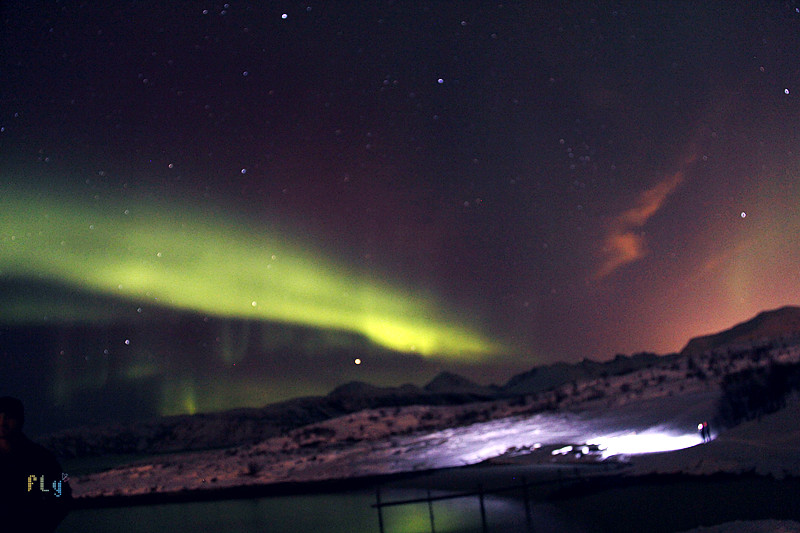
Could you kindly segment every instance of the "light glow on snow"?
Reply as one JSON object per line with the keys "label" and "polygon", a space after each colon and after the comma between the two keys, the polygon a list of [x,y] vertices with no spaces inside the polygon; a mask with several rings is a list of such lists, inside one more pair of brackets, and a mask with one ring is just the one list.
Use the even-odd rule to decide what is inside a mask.
{"label": "light glow on snow", "polygon": [[619,455],[632,455],[673,451],[695,446],[703,442],[696,434],[677,434],[660,431],[646,431],[644,432],[632,432],[607,435],[591,439],[589,443],[598,445],[603,451],[603,458]]}
{"label": "light glow on snow", "polygon": [[415,458],[429,468],[444,468],[472,464],[518,450],[523,454],[525,449],[537,450],[544,446],[555,445],[549,454],[554,456],[574,454],[604,459],[616,455],[634,455],[679,450],[703,443],[699,434],[694,432],[694,424],[688,426],[689,433],[682,424],[671,425],[644,419],[622,421],[612,416],[600,415],[588,418],[570,413],[538,413],[531,416],[509,418],[478,423],[462,427],[433,432],[423,437],[408,438],[407,444],[402,438],[397,443],[414,451]]}
{"label": "light glow on snow", "polygon": [[573,450],[573,446],[569,445],[571,446],[566,446],[552,451],[551,454],[554,455],[565,455]]}
{"label": "light glow on snow", "polygon": [[495,457],[499,456],[511,447],[506,443],[499,443],[497,444],[492,444],[479,449],[471,453],[465,454],[461,459],[463,463],[470,464]]}

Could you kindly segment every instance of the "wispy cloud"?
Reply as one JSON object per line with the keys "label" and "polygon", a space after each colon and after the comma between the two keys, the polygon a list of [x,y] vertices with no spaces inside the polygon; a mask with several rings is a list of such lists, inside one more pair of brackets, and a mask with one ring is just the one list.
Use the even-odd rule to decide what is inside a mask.
{"label": "wispy cloud", "polygon": [[679,170],[673,174],[664,178],[651,188],[640,194],[634,206],[626,210],[613,219],[608,232],[604,239],[602,248],[603,260],[601,264],[594,274],[594,279],[602,279],[610,275],[622,266],[639,260],[648,254],[645,240],[640,230],[647,222],[653,216],[661,209],[669,197],[684,180],[686,168],[696,160],[696,155],[693,154],[682,162]]}

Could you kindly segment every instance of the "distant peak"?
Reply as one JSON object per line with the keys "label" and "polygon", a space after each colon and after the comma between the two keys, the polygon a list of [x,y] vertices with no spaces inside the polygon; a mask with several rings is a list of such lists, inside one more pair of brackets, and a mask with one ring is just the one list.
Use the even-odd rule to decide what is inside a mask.
{"label": "distant peak", "polygon": [[429,392],[457,392],[472,391],[483,388],[481,386],[460,375],[446,371],[440,373],[423,388]]}
{"label": "distant peak", "polygon": [[380,391],[382,388],[360,381],[352,381],[337,387],[329,393],[329,396],[355,395],[364,395],[373,394]]}
{"label": "distant peak", "polygon": [[742,347],[784,337],[800,335],[800,306],[785,306],[780,308],[761,312],[756,316],[729,329],[713,334],[696,337],[690,340],[681,353],[686,354],[691,354],[734,347]]}

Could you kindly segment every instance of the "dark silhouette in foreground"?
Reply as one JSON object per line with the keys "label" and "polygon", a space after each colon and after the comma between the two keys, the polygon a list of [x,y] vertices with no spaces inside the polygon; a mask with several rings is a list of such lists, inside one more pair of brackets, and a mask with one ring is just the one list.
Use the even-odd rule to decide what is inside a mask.
{"label": "dark silhouette in foreground", "polygon": [[707,443],[711,441],[711,431],[708,422],[704,422],[698,424],[698,429],[701,435],[703,443]]}
{"label": "dark silhouette in foreground", "polygon": [[21,401],[11,397],[1,397],[0,402],[0,523],[0,530],[11,533],[22,532],[52,533],[70,510],[71,492],[67,479],[54,455],[41,446],[35,443],[22,433],[24,421],[24,409]]}

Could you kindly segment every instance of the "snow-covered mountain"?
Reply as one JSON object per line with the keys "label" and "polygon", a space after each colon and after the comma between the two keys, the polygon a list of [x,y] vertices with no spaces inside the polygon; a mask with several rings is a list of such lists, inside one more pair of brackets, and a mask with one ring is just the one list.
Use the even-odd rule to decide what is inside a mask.
{"label": "snow-covered mountain", "polygon": [[598,362],[586,359],[576,364],[569,364],[561,362],[533,368],[529,371],[513,376],[500,390],[504,395],[525,394],[532,394],[551,389],[570,382],[576,382],[605,377],[623,375],[644,368],[651,367],[656,364],[663,364],[676,356],[661,356],[646,352],[631,356],[619,355],[607,362]]}
{"label": "snow-covered mountain", "polygon": [[[608,362],[583,361],[573,365],[560,363],[539,367],[513,377],[503,386],[483,387],[453,373],[442,373],[425,386],[379,387],[361,382],[352,382],[339,386],[326,396],[300,398],[262,407],[203,414],[166,417],[141,423],[65,430],[46,438],[43,443],[64,457],[118,453],[159,453],[222,448],[253,444],[307,427],[369,410],[390,409],[398,413],[414,406],[424,406],[435,411],[417,412],[418,420],[378,431],[383,436],[405,432],[438,430],[520,414],[562,410],[581,410],[597,406],[609,408],[643,400],[692,393],[717,390],[725,376],[743,369],[766,366],[772,362],[794,362],[800,358],[800,335],[791,336],[800,308],[786,308],[762,314],[750,321],[718,334],[705,344],[712,349],[700,352],[701,342],[694,342],[694,349],[665,356],[647,353],[630,356],[619,355]],[[743,347],[742,340],[748,336],[759,339],[759,347]],[[778,334],[774,341],[765,343],[764,332]],[[361,434],[372,434],[365,428]],[[371,425],[368,418],[362,425]]]}
{"label": "snow-covered mountain", "polygon": [[[788,408],[721,434],[712,421],[726,378],[784,368],[796,369],[800,358],[800,340],[782,335],[781,341],[746,350],[721,350],[722,343],[710,351],[658,356],[647,354],[631,357],[620,356],[607,363],[583,362],[576,365],[555,365],[511,379],[510,385],[531,387],[544,374],[555,384],[542,391],[513,394],[511,387],[484,388],[454,374],[440,375],[427,386],[378,387],[360,382],[347,383],[321,398],[304,398],[267,407],[189,417],[174,417],[116,431],[112,427],[57,435],[48,445],[73,456],[82,451],[135,451],[149,453],[186,450],[206,450],[162,455],[127,465],[75,477],[71,483],[78,498],[147,496],[234,488],[279,483],[331,480],[459,466],[488,460],[533,462],[578,461],[574,457],[554,458],[559,449],[581,449],[594,442],[625,456],[630,447],[651,452],[654,441],[661,450],[692,447],[683,451],[633,457],[625,468],[631,473],[688,472],[699,473],[756,471],[777,477],[800,475],[795,443],[798,433],[797,400],[791,400]],[[707,446],[698,446],[697,421],[711,420],[716,440]]]}
{"label": "snow-covered mountain", "polygon": [[792,342],[800,336],[800,307],[792,306],[787,306],[777,309],[763,312],[751,319],[719,333],[698,337],[691,339],[680,353],[686,355],[694,355],[712,351],[717,352],[729,350],[741,351],[766,346],[770,344],[785,342]]}

